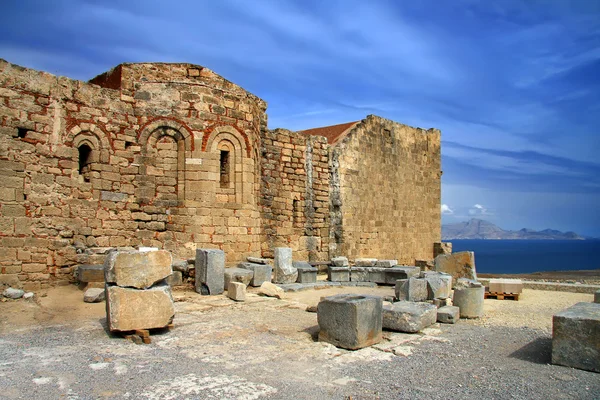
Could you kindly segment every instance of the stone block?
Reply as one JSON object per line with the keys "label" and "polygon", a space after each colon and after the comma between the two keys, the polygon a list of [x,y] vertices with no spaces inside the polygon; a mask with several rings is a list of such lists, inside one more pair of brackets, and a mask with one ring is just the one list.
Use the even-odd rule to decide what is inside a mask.
{"label": "stone block", "polygon": [[333,282],[350,282],[350,267],[340,267],[328,266],[328,281]]}
{"label": "stone block", "polygon": [[222,294],[224,291],[225,253],[221,250],[215,249],[196,249],[195,272],[195,289],[197,293],[208,295],[215,295]]}
{"label": "stone block", "polygon": [[436,242],[438,243],[434,243],[434,258],[441,254],[445,255],[447,254],[451,254],[452,252],[452,243],[450,242]]}
{"label": "stone block", "polygon": [[489,284],[489,292],[493,293],[497,293],[518,294],[522,293],[523,285],[522,280],[518,279],[490,279]]}
{"label": "stone block", "polygon": [[271,265],[254,263],[250,262],[243,262],[238,264],[238,268],[246,269],[253,272],[253,276],[249,284],[254,287],[259,287],[265,282],[271,282],[272,274],[273,267]]}
{"label": "stone block", "polygon": [[265,282],[260,286],[259,293],[260,294],[269,297],[273,297],[281,299],[284,293],[284,290],[278,286],[270,282]]}
{"label": "stone block", "polygon": [[245,301],[246,299],[246,286],[244,283],[238,282],[229,282],[229,283],[227,287],[227,296],[231,299],[237,301]]}
{"label": "stone block", "polygon": [[140,289],[148,288],[171,275],[172,271],[171,267],[172,259],[170,252],[163,250],[149,252],[129,251],[113,251],[106,257],[104,265],[105,283],[113,283],[119,286],[126,287],[132,287]]}
{"label": "stone block", "polygon": [[94,303],[101,302],[105,300],[105,289],[103,288],[90,288],[85,291],[83,300],[87,303]]}
{"label": "stone block", "polygon": [[254,274],[252,270],[240,268],[225,268],[224,273],[224,287],[229,287],[229,282],[238,282],[248,286],[250,283]]}
{"label": "stone block", "polygon": [[279,247],[274,249],[274,283],[292,283],[296,282],[298,273],[296,269],[292,266],[292,249],[290,248]]}
{"label": "stone block", "polygon": [[552,363],[579,369],[596,372],[600,372],[600,304],[584,302],[580,302],[567,309],[560,312],[553,316],[552,355]]}
{"label": "stone block", "polygon": [[106,296],[107,318],[108,326],[111,331],[127,331],[141,329],[163,328],[170,324],[174,317],[175,311],[170,288],[167,284],[161,283],[150,288],[143,290],[132,288],[128,288],[111,285],[106,285]]}
{"label": "stone block", "polygon": [[396,281],[395,290],[395,296],[397,300],[402,301],[422,302],[428,300],[428,285],[426,279],[416,278],[413,278],[406,279],[400,279]]}
{"label": "stone block", "polygon": [[312,266],[307,262],[299,261],[294,261],[293,266],[297,269],[298,273],[297,283],[316,283],[317,277],[318,269]]}
{"label": "stone block", "polygon": [[355,266],[358,267],[374,267],[377,260],[376,258],[358,258],[356,259],[355,260]]}
{"label": "stone block", "polygon": [[484,310],[483,306],[484,304],[484,297],[485,287],[481,286],[473,286],[471,287],[458,287],[454,289],[453,296],[453,305],[459,307],[460,311],[460,318],[479,318],[483,316]]}
{"label": "stone block", "polygon": [[174,271],[178,271],[182,273],[187,273],[190,268],[190,264],[185,260],[173,260],[172,265],[172,270]]}
{"label": "stone block", "polygon": [[398,279],[407,279],[413,277],[418,277],[420,273],[420,269],[418,267],[408,266],[398,266],[389,268],[373,267],[367,269],[369,273],[369,282],[373,282],[382,285],[394,285]]}
{"label": "stone block", "polygon": [[20,289],[17,289],[9,287],[4,290],[2,294],[4,297],[12,299],[17,299],[21,298],[25,294],[24,290]]}
{"label": "stone block", "polygon": [[459,320],[460,316],[460,311],[459,307],[453,306],[444,306],[437,309],[437,321],[443,323],[450,324],[454,324]]}
{"label": "stone block", "polygon": [[374,265],[375,267],[386,268],[390,268],[395,266],[398,265],[398,260],[377,260]]}
{"label": "stone block", "polygon": [[350,270],[350,277],[352,282],[370,282],[369,279],[369,268],[361,267],[351,267]]}
{"label": "stone block", "polygon": [[269,264],[270,262],[270,260],[262,258],[256,257],[247,257],[247,261],[250,263],[257,264]]}
{"label": "stone block", "polygon": [[599,290],[594,293],[594,302],[596,303],[600,303],[600,290]]}
{"label": "stone block", "polygon": [[85,264],[77,266],[77,272],[76,276],[78,281],[87,283],[92,282],[104,282],[104,264]]}
{"label": "stone block", "polygon": [[317,318],[320,329],[319,340],[330,343],[338,347],[354,350],[366,347],[380,342],[382,338],[382,297],[365,295],[347,294],[340,294],[334,296],[326,297],[319,302],[317,310]]}
{"label": "stone block", "polygon": [[444,273],[430,271],[423,274],[423,279],[427,280],[428,300],[448,298],[451,294],[452,286],[452,276],[448,274]]}
{"label": "stone block", "polygon": [[437,256],[434,261],[435,265],[435,271],[449,273],[455,281],[461,278],[465,278],[475,280],[477,279],[475,264],[475,256],[474,252],[465,251],[451,254],[442,254]]}
{"label": "stone block", "polygon": [[173,272],[170,276],[166,278],[166,282],[169,286],[173,287],[174,286],[179,286],[183,285],[183,279],[182,272],[178,271],[173,271]]}
{"label": "stone block", "polygon": [[433,303],[436,307],[440,308],[445,306],[449,306],[452,305],[450,299],[451,298],[445,298],[441,299],[433,299]]}
{"label": "stone block", "polygon": [[428,303],[405,301],[400,301],[383,307],[383,328],[390,330],[409,333],[415,333],[435,323],[437,319],[437,307]]}
{"label": "stone block", "polygon": [[349,266],[349,262],[347,257],[339,256],[340,257],[335,257],[331,259],[331,263],[333,266],[340,267],[347,267]]}

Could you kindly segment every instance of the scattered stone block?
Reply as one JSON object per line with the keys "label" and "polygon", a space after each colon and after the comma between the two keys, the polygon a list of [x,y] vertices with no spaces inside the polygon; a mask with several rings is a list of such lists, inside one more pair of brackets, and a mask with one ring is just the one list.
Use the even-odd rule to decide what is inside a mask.
{"label": "scattered stone block", "polygon": [[395,266],[398,265],[398,261],[396,260],[377,260],[374,265],[375,267],[386,268],[390,268]]}
{"label": "scattered stone block", "polygon": [[195,274],[195,292],[206,295],[215,295],[222,294],[224,291],[225,253],[221,250],[215,249],[196,249]]}
{"label": "scattered stone block", "polygon": [[317,317],[320,329],[319,336],[319,341],[323,341],[345,349],[354,350],[366,347],[380,342],[382,338],[382,299],[377,296],[346,294],[340,294],[322,299],[318,304]]}
{"label": "scattered stone block", "polygon": [[599,290],[595,292],[594,297],[594,303],[600,303],[600,290]]}
{"label": "scattered stone block", "polygon": [[29,300],[34,298],[35,294],[32,292],[26,292],[23,296],[22,298],[25,300]]}
{"label": "scattered stone block", "polygon": [[340,257],[335,257],[331,259],[331,263],[333,266],[340,267],[347,267],[349,266],[349,262],[347,257],[339,256]]}
{"label": "scattered stone block", "polygon": [[475,280],[477,280],[475,265],[475,256],[474,252],[465,251],[451,254],[442,254],[437,256],[434,261],[435,265],[435,271],[449,273],[455,281],[461,278],[465,278]]}
{"label": "scattered stone block", "polygon": [[105,282],[104,273],[104,264],[84,264],[77,267],[76,279],[80,282],[86,282],[84,283],[95,282]]}
{"label": "scattered stone block", "polygon": [[298,273],[296,269],[292,264],[292,249],[290,248],[279,247],[274,249],[274,283],[292,283],[296,282]]}
{"label": "scattered stone block", "polygon": [[377,260],[376,258],[357,258],[355,261],[355,266],[360,267],[374,267]]}
{"label": "scattered stone block", "polygon": [[20,289],[16,289],[11,287],[7,288],[3,291],[3,296],[7,298],[13,299],[17,299],[21,298],[25,294],[24,290]]}
{"label": "scattered stone block", "polygon": [[369,268],[361,267],[351,267],[350,270],[350,280],[353,282],[369,282]]}
{"label": "scattered stone block", "polygon": [[518,279],[490,279],[489,284],[489,292],[494,293],[517,294],[522,293],[523,285],[522,280]]}
{"label": "scattered stone block", "polygon": [[433,299],[433,303],[439,310],[439,308],[452,305],[450,299],[451,298],[445,298],[441,299]]}
{"label": "scattered stone block", "polygon": [[579,369],[596,372],[600,372],[600,304],[584,302],[580,302],[563,311],[553,316],[552,359],[552,363]]}
{"label": "scattered stone block", "polygon": [[396,281],[395,290],[395,296],[397,300],[402,301],[422,302],[428,299],[428,285],[426,279],[416,278],[411,278],[407,279],[400,279]]}
{"label": "scattered stone block", "polygon": [[243,262],[238,264],[238,268],[246,269],[252,271],[253,273],[252,279],[250,281],[250,285],[254,287],[259,287],[265,282],[271,282],[272,274],[273,267],[271,265],[254,263],[250,262]]}
{"label": "scattered stone block", "polygon": [[85,291],[84,296],[84,302],[89,303],[94,303],[101,302],[105,300],[105,289],[103,288],[90,288]]}
{"label": "scattered stone block", "polygon": [[173,287],[174,286],[178,286],[183,285],[183,279],[182,272],[178,271],[173,271],[171,275],[170,275],[166,278],[166,282],[169,286]]}
{"label": "scattered stone block", "polygon": [[260,294],[269,297],[275,297],[279,299],[281,299],[282,298],[284,294],[284,290],[276,285],[270,282],[265,282],[260,286],[259,293]]}
{"label": "scattered stone block", "polygon": [[444,306],[437,309],[437,321],[443,323],[450,324],[454,324],[459,320],[460,316],[460,311],[459,307],[453,306]]}
{"label": "scattered stone block", "polygon": [[252,279],[253,275],[253,271],[248,269],[238,268],[226,268],[224,271],[224,287],[229,287],[229,282],[238,282],[244,284],[245,286],[249,285]]}
{"label": "scattered stone block", "polygon": [[247,257],[247,261],[250,263],[257,264],[261,264],[265,265],[270,263],[270,260],[264,258],[254,257]]}
{"label": "scattered stone block", "polygon": [[479,281],[473,280],[465,278],[461,278],[454,282],[454,288],[462,288],[479,287],[484,286]]}
{"label": "scattered stone block", "polygon": [[386,329],[400,332],[415,333],[435,323],[437,319],[437,313],[438,309],[433,305],[428,303],[405,301],[400,301],[384,307],[383,308],[383,328]]}
{"label": "scattered stone block", "polygon": [[455,288],[453,295],[453,305],[460,308],[460,318],[479,318],[483,316],[484,312],[483,306],[484,304],[484,299],[485,287],[481,286],[474,286],[470,287],[465,287]]}
{"label": "scattered stone block", "polygon": [[317,277],[318,269],[312,266],[307,262],[298,261],[300,262],[294,261],[293,266],[298,270],[298,274],[297,283],[314,283],[317,281]]}
{"label": "scattered stone block", "polygon": [[434,243],[434,258],[435,258],[439,255],[445,255],[452,254],[452,243],[450,242],[436,242],[438,243]]}
{"label": "scattered stone block", "polygon": [[452,288],[452,276],[448,274],[444,273],[430,271],[423,274],[423,278],[427,281],[428,297],[429,300],[446,298],[450,297]]}
{"label": "scattered stone block", "polygon": [[107,285],[106,290],[107,320],[110,331],[127,331],[141,329],[163,328],[170,324],[173,320],[175,311],[170,288],[167,284],[162,283],[145,290],[111,285]]}
{"label": "scattered stone block", "polygon": [[328,281],[333,282],[350,282],[350,267],[338,267],[328,266]]}
{"label": "scattered stone block", "polygon": [[229,282],[228,286],[227,287],[227,296],[231,299],[235,301],[245,301],[246,299],[246,286],[244,283],[238,282]]}
{"label": "scattered stone block", "polygon": [[190,267],[189,268],[189,263],[185,260],[173,260],[172,265],[172,270],[181,272],[182,273],[187,273]]}
{"label": "scattered stone block", "polygon": [[132,287],[140,289],[148,288],[171,275],[172,256],[169,251],[163,250],[144,252],[134,251],[116,251],[110,252],[106,258],[104,266],[105,280],[106,283],[113,283],[119,286],[126,287]]}

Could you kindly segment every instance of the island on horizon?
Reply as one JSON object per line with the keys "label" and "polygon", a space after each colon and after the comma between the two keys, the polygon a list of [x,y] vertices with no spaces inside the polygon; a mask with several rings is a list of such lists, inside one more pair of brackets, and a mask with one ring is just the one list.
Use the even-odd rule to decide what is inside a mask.
{"label": "island on horizon", "polygon": [[552,229],[547,229],[540,231],[524,228],[517,231],[505,230],[488,221],[474,218],[468,221],[442,225],[442,240],[469,239],[480,239],[503,240],[509,239],[516,240],[580,240],[593,239],[584,237],[572,231],[564,232]]}

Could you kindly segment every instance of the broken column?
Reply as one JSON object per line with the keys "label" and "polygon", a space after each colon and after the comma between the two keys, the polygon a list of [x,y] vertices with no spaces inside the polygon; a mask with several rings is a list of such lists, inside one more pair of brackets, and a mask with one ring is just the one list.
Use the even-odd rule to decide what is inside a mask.
{"label": "broken column", "polygon": [[105,260],[104,269],[106,285],[106,304],[108,328],[112,331],[126,331],[142,329],[164,328],[173,321],[175,311],[170,286],[164,281],[172,272],[171,266],[172,258],[170,252],[161,250],[148,252],[130,251],[115,251],[110,253]]}
{"label": "broken column", "polygon": [[479,318],[483,316],[484,312],[484,297],[485,287],[478,282],[471,281],[456,287],[455,286],[453,297],[453,305],[459,307],[460,311],[460,318]]}
{"label": "broken column", "polygon": [[274,249],[274,282],[282,284],[289,283],[295,283],[297,279],[298,274],[297,269],[293,267],[292,262],[292,248],[279,247]]}
{"label": "broken column", "polygon": [[196,249],[195,276],[195,292],[205,295],[216,295],[224,293],[224,281],[225,255],[222,250],[214,249]]}
{"label": "broken column", "polygon": [[382,338],[382,298],[377,296],[346,294],[340,294],[327,297],[319,302],[317,310],[317,318],[320,329],[319,340],[327,342],[339,347],[352,350],[363,348],[380,342]]}

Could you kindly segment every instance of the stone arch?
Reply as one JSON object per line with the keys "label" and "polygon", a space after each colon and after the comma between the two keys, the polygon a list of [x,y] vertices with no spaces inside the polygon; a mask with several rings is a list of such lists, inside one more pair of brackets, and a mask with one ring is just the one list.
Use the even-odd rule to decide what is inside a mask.
{"label": "stone arch", "polygon": [[169,131],[169,129],[178,132],[184,143],[184,150],[190,152],[194,150],[194,137],[192,132],[185,124],[173,119],[161,118],[149,122],[141,128],[141,133],[138,138],[138,142],[143,149],[151,136],[156,134],[157,131]]}
{"label": "stone arch", "polygon": [[79,175],[84,182],[91,182],[92,176],[92,171],[97,169],[96,164],[103,162],[107,162],[109,157],[109,143],[103,131],[95,125],[91,124],[82,124],[74,127],[70,130],[64,143],[70,145],[77,150],[76,160],[78,165],[77,170]]}

